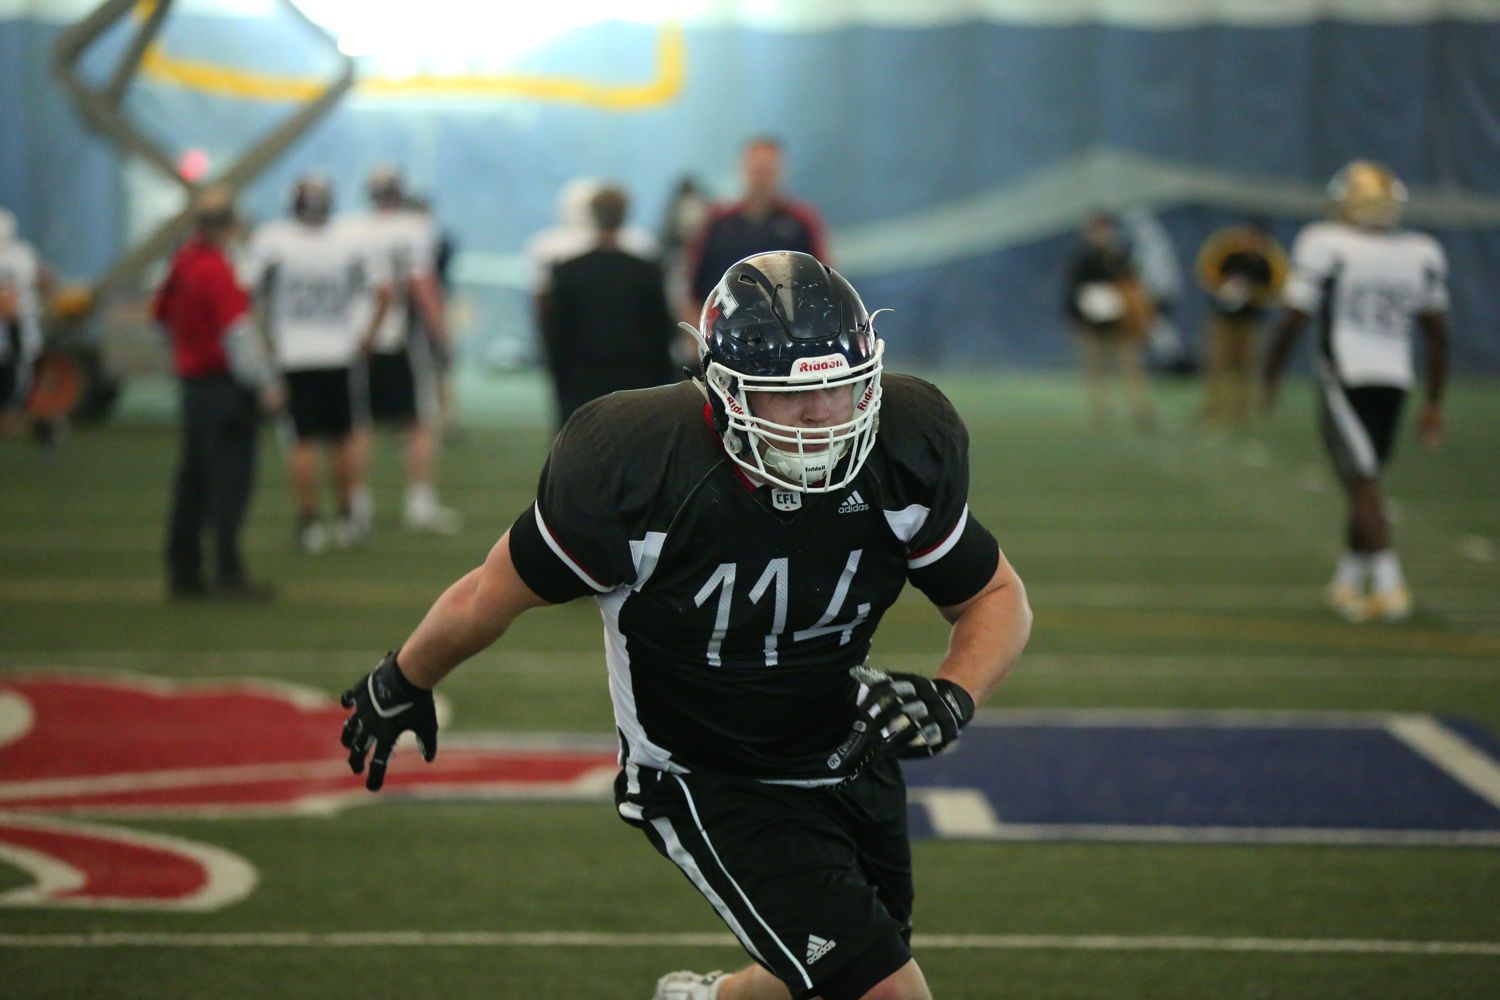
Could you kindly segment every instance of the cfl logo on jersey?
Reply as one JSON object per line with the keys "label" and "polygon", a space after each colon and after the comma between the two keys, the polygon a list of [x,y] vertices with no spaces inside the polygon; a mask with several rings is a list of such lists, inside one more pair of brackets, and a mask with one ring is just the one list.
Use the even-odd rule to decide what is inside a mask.
{"label": "cfl logo on jersey", "polygon": [[790,374],[794,376],[807,375],[827,375],[846,372],[850,369],[847,359],[843,355],[835,354],[821,357],[797,359],[792,366]]}
{"label": "cfl logo on jersey", "polygon": [[837,510],[837,514],[848,514],[866,511],[870,509],[869,504],[863,500],[858,490],[852,492],[842,501]]}
{"label": "cfl logo on jersey", "polygon": [[801,494],[795,491],[776,488],[772,488],[771,493],[772,503],[774,508],[781,511],[794,511],[801,508]]}

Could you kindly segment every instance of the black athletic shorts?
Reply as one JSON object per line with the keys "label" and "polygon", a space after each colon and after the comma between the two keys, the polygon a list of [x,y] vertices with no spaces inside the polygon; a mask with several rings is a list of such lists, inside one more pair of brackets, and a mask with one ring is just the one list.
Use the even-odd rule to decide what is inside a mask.
{"label": "black athletic shorts", "polygon": [[337,440],[347,437],[356,423],[361,422],[362,400],[357,403],[352,370],[348,367],[289,371],[285,373],[289,411],[298,440],[322,438]]}
{"label": "black athletic shorts", "polygon": [[368,357],[369,404],[371,417],[376,421],[403,424],[411,424],[417,416],[417,390],[416,379],[411,360],[406,350],[392,353],[374,353]]}
{"label": "black athletic shorts", "polygon": [[13,398],[17,395],[17,383],[18,365],[12,362],[0,362],[0,412],[22,408],[25,400]]}
{"label": "black athletic shorts", "polygon": [[826,1000],[854,1000],[910,961],[909,941],[913,894],[905,789],[898,762],[888,758],[841,786],[797,787],[698,771],[680,775],[629,765],[616,780],[616,800],[622,818],[643,830],[658,851],[676,864],[713,907],[752,958],[785,983],[794,999],[818,996]]}
{"label": "black athletic shorts", "polygon": [[1393,451],[1399,420],[1407,392],[1404,388],[1393,386],[1345,386],[1329,378],[1321,381],[1319,411],[1323,437],[1339,477],[1345,484],[1377,478]]}

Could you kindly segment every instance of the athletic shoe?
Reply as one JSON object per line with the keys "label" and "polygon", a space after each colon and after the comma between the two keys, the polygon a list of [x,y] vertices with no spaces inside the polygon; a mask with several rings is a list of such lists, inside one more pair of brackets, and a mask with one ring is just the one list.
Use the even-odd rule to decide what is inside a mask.
{"label": "athletic shoe", "polygon": [[460,530],[462,522],[461,515],[456,511],[433,502],[427,503],[407,504],[403,517],[403,525],[408,531],[438,534],[454,534]]}
{"label": "athletic shoe", "polygon": [[1335,582],[1328,585],[1326,593],[1329,604],[1342,618],[1354,623],[1363,623],[1369,619],[1366,599],[1357,588],[1350,584]]}
{"label": "athletic shoe", "polygon": [[305,553],[316,554],[326,550],[328,543],[328,533],[323,524],[317,520],[309,519],[299,523],[295,533],[295,542],[298,549]]}
{"label": "athletic shoe", "polygon": [[363,544],[368,540],[370,533],[370,526],[352,515],[339,517],[334,523],[332,531],[333,543],[340,548],[348,548]]}
{"label": "athletic shoe", "polygon": [[1404,585],[1386,590],[1374,592],[1364,601],[1364,613],[1367,620],[1399,621],[1409,618],[1412,610],[1412,600],[1410,592]]}
{"label": "athletic shoe", "polygon": [[243,579],[216,582],[210,589],[210,596],[215,599],[228,601],[252,603],[262,603],[272,601],[275,596],[275,588],[268,583]]}
{"label": "athletic shoe", "polygon": [[716,971],[705,974],[700,974],[689,971],[674,971],[663,976],[658,980],[652,1000],[714,1000],[717,993],[715,984],[725,976],[724,972]]}

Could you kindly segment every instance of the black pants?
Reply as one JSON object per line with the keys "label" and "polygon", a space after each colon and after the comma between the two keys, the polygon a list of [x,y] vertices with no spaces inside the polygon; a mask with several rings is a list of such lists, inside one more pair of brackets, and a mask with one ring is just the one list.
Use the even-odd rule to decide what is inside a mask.
{"label": "black pants", "polygon": [[253,483],[258,417],[255,396],[225,375],[182,379],[182,448],[174,486],[167,549],[169,580],[174,589],[196,589],[204,585],[201,537],[205,527],[212,530],[217,560],[217,580],[224,585],[244,582],[245,572],[240,547],[240,535]]}

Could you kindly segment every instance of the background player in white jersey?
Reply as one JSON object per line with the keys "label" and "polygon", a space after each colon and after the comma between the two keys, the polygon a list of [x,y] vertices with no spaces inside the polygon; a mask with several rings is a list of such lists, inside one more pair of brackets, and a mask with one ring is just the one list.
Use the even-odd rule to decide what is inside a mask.
{"label": "background player in white jersey", "polygon": [[[436,384],[438,363],[432,352],[447,354],[448,340],[435,268],[438,234],[430,216],[410,209],[401,176],[390,169],[379,169],[367,181],[372,209],[340,222],[351,227],[369,255],[379,258],[390,277],[391,301],[367,346],[370,412],[374,422],[398,425],[406,431],[406,493],[402,522],[409,530],[448,533],[459,529],[458,513],[439,504],[434,482],[437,451],[441,441],[441,416]],[[356,516],[368,523],[373,506],[367,482],[356,493]],[[367,467],[373,444],[368,429],[356,431],[363,467]],[[427,337],[411,338],[409,309],[420,311]],[[373,294],[365,305],[371,314],[379,307]]]}
{"label": "background player in white jersey", "polygon": [[[330,222],[332,191],[326,179],[308,175],[293,188],[292,218],[268,221],[253,232],[241,271],[241,281],[253,293],[264,325],[270,334],[275,362],[285,382],[294,437],[291,452],[292,483],[297,514],[296,543],[307,552],[323,550],[330,535],[317,514],[318,441],[326,443],[335,490],[336,518],[331,535],[337,544],[350,545],[362,539],[367,525],[353,515],[353,498],[360,471],[356,429],[369,424],[367,389],[359,365],[361,347],[385,313],[390,293],[381,258],[367,253],[353,231]],[[358,306],[373,293],[378,299],[373,318]]]}
{"label": "background player in white jersey", "polygon": [[31,383],[33,365],[41,351],[43,340],[41,321],[43,299],[53,283],[51,274],[30,244],[17,238],[15,218],[9,211],[0,207],[0,426],[12,430],[20,430]]}
{"label": "background player in white jersey", "polygon": [[1348,499],[1347,547],[1328,590],[1333,607],[1350,620],[1399,619],[1410,615],[1412,600],[1391,540],[1378,477],[1392,450],[1404,398],[1415,379],[1411,331],[1414,320],[1425,337],[1426,396],[1418,423],[1419,438],[1430,447],[1439,444],[1443,433],[1442,396],[1446,380],[1448,345],[1446,262],[1441,246],[1429,235],[1396,228],[1407,196],[1403,185],[1388,168],[1369,161],[1354,161],[1341,170],[1329,185],[1336,219],[1308,225],[1297,237],[1292,254],[1292,273],[1283,295],[1288,309],[1269,353],[1265,373],[1267,402],[1274,405],[1281,374],[1294,342],[1310,317],[1317,317],[1319,348],[1316,364],[1323,435]]}
{"label": "background player in white jersey", "polygon": [[[733,975],[669,973],[656,986],[659,1000],[778,998],[929,1000],[930,991],[909,949],[913,895],[902,758],[927,758],[949,747],[1013,666],[1029,636],[1030,612],[1020,581],[990,534],[968,510],[967,431],[938,389],[913,377],[882,374],[883,344],[856,292],[842,277],[808,255],[780,250],[734,263],[714,290],[699,320],[701,381],[612,394],[577,409],[554,442],[533,503],[474,570],[444,592],[408,641],[342,697],[352,712],[341,737],[357,774],[372,747],[367,787],[379,788],[396,738],[410,728],[430,761],[438,730],[430,689],[458,664],[496,641],[523,610],[591,595],[600,603],[622,768],[616,782],[617,812],[692,882],[742,944],[754,963]],[[877,625],[909,579],[952,625],[948,649],[931,673],[883,673],[864,666]]]}

